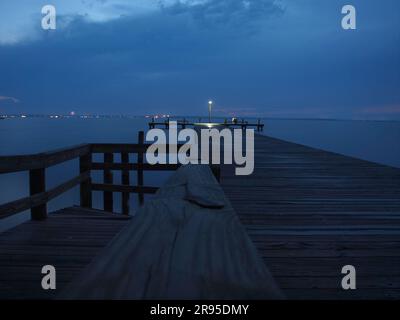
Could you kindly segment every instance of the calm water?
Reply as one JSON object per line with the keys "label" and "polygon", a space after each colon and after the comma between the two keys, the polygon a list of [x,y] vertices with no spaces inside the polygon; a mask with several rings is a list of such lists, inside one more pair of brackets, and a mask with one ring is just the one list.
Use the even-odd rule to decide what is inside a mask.
{"label": "calm water", "polygon": [[[264,134],[283,139],[388,165],[400,167],[400,122],[380,121],[341,121],[319,120],[270,120],[265,120],[266,127]],[[57,119],[21,118],[0,120],[0,155],[31,154],[88,142],[136,143],[138,130],[147,130],[147,119],[143,118],[121,119]],[[11,201],[28,195],[27,173],[0,175],[0,203]],[[46,178],[48,187],[54,186],[69,179],[78,174],[78,164],[76,160],[50,168],[47,172]],[[79,203],[78,187],[49,203],[49,211]],[[0,232],[28,218],[29,213],[23,213],[14,217],[0,221]],[[167,173],[152,173],[146,175],[145,180],[146,185],[157,186],[167,178]],[[99,194],[94,195],[94,206],[101,209],[101,198]],[[114,199],[116,204],[116,210],[120,210],[119,205],[119,198],[116,194]],[[133,195],[131,207],[136,207],[136,199]],[[100,181],[100,176],[95,174],[93,179]],[[116,173],[114,178],[118,183],[119,177]],[[135,179],[134,172],[130,179]]]}

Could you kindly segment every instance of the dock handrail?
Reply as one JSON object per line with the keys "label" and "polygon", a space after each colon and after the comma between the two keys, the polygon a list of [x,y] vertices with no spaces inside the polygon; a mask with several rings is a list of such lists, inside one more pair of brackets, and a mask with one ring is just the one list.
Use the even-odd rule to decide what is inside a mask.
{"label": "dock handrail", "polygon": [[[98,143],[86,144],[39,154],[15,156],[0,156],[0,174],[29,171],[30,196],[0,205],[0,219],[31,209],[31,220],[44,220],[47,216],[47,203],[69,190],[80,184],[80,207],[92,208],[92,191],[103,191],[103,210],[113,212],[113,192],[122,193],[122,214],[129,215],[129,195],[133,193],[138,194],[139,203],[143,204],[145,194],[154,194],[159,187],[144,186],[144,171],[170,171],[175,170],[181,165],[177,164],[165,164],[151,165],[144,162],[144,154],[150,145],[144,143],[144,132],[140,131],[138,144],[113,144],[109,143],[103,144]],[[50,167],[79,157],[79,175],[49,190],[46,190],[46,169]],[[91,176],[91,171],[103,171],[103,183],[92,183]],[[121,171],[121,185],[114,184],[112,171]],[[137,171],[137,178],[136,185],[131,185],[129,171]],[[104,154],[104,162],[93,162],[92,154]],[[137,154],[137,162],[132,164],[129,160],[129,154]],[[117,152],[121,157],[121,163],[114,162],[114,156]],[[213,168],[214,172],[218,177],[218,168]],[[170,147],[167,145],[167,154]]]}

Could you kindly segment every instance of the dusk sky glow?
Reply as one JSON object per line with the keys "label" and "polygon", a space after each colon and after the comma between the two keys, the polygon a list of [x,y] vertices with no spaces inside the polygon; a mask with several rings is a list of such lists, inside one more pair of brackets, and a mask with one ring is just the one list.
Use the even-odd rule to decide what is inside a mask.
{"label": "dusk sky glow", "polygon": [[[50,1],[57,9],[57,30],[42,30],[41,23],[43,1],[1,0],[0,8],[0,113],[69,114],[72,110],[79,114],[118,114],[139,115],[161,113],[180,115],[207,115],[208,100],[214,100],[213,114],[224,116],[235,114],[239,116],[298,118],[328,118],[400,120],[400,2],[396,0],[325,0],[124,0],[90,0]],[[342,30],[341,25],[341,7],[350,3],[357,8],[357,30]]]}

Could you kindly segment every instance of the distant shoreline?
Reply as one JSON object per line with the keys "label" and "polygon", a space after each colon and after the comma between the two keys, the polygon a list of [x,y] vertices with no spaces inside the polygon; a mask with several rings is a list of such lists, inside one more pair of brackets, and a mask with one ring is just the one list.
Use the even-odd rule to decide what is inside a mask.
{"label": "distant shoreline", "polygon": [[[32,118],[63,119],[135,119],[148,118],[150,122],[152,116],[157,116],[157,115],[95,115],[91,114],[73,115],[74,116],[68,115],[42,114],[0,114],[0,120],[12,119],[16,119],[23,118],[23,119]],[[257,119],[268,120],[311,121],[357,121],[380,122],[400,122],[400,119],[368,119],[326,118],[296,118],[274,117],[240,116],[236,116],[236,118],[241,119]],[[187,116],[178,115],[174,116],[170,116],[169,119],[174,119],[207,118],[207,115],[197,115]],[[214,119],[230,119],[232,116],[213,116]],[[158,115],[158,118],[161,119],[168,119],[168,116],[162,116]]]}

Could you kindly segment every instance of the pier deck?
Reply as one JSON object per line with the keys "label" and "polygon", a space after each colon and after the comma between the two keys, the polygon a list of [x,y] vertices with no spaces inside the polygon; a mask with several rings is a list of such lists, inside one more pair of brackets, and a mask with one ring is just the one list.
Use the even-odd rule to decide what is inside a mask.
{"label": "pier deck", "polygon": [[[367,299],[400,298],[400,169],[389,167],[264,136],[256,135],[255,148],[255,172],[250,176],[235,176],[232,166],[222,166],[221,184],[254,244],[286,296],[290,299]],[[74,207],[51,214],[43,221],[29,221],[0,235],[0,298],[51,298],[77,275],[115,236],[128,222],[130,216],[113,214],[96,210]],[[57,271],[57,292],[41,290],[41,267],[46,264],[55,264]],[[346,265],[353,265],[357,272],[357,290],[341,290],[341,268]],[[136,146],[124,147],[119,145],[91,146],[90,152],[135,152],[144,148]],[[88,168],[121,170],[148,168],[143,165],[132,165],[88,163]],[[119,187],[115,190],[108,186],[102,189],[107,196],[110,191],[132,192],[148,190],[143,187]],[[45,165],[53,164],[59,153],[40,155],[39,160],[45,157]],[[25,200],[15,202],[19,205],[5,206],[7,212],[20,210]],[[24,167],[35,168],[36,164],[28,163]],[[78,149],[85,157],[87,149]],[[40,198],[54,194],[40,193]],[[88,201],[83,191],[83,203]],[[39,197],[33,196],[38,206]],[[104,177],[113,183],[107,173]],[[4,165],[2,171],[10,170]],[[62,161],[66,157],[62,151]],[[9,159],[3,162],[8,165]],[[87,168],[81,165],[81,170]]]}
{"label": "pier deck", "polygon": [[[221,185],[270,270],[288,298],[301,299],[347,299],[358,298],[367,299],[400,298],[400,169],[394,168],[336,154],[264,136],[256,135],[255,148],[255,170],[252,176],[235,177],[232,168],[223,167],[221,174]],[[345,291],[341,287],[342,274],[341,270],[344,265],[353,265],[357,272],[357,289]]]}
{"label": "pier deck", "polygon": [[[44,221],[29,221],[1,234],[0,235],[0,299],[51,299],[88,265],[90,261],[94,258],[129,221],[129,217],[119,214],[108,213],[103,211],[76,207],[64,209],[52,214]],[[40,283],[43,276],[40,271],[44,265],[53,265],[57,272],[57,290],[43,290]]]}

